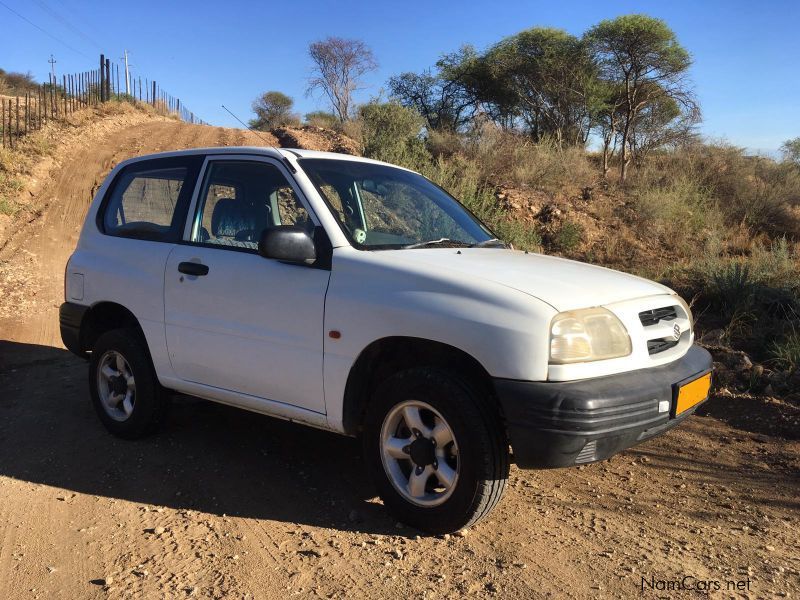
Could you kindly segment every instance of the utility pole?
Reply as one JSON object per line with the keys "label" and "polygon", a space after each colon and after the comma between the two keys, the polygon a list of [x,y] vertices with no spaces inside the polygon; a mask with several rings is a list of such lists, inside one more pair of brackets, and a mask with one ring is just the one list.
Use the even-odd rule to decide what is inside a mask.
{"label": "utility pole", "polygon": [[57,61],[54,58],[52,54],[51,53],[49,61],[47,62],[51,64],[51,81],[54,82],[58,80],[56,78],[55,65]]}
{"label": "utility pole", "polygon": [[124,49],[124,56],[123,58],[125,66],[125,91],[126,95],[130,95],[130,77],[129,72],[128,55],[128,51]]}

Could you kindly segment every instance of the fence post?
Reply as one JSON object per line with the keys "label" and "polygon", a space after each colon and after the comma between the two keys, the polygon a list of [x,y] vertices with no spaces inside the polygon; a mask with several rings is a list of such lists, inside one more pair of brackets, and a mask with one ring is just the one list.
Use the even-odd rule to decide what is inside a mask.
{"label": "fence post", "polygon": [[154,108],[156,105],[156,82],[155,79],[152,83],[152,104]]}
{"label": "fence post", "polygon": [[100,102],[105,102],[105,94],[103,78],[103,74],[105,63],[105,58],[104,54],[100,54],[100,69],[99,73],[100,77]]}
{"label": "fence post", "polygon": [[5,111],[5,102],[0,99],[0,128],[2,136],[2,147],[5,148],[6,144],[6,134]]}
{"label": "fence post", "polygon": [[105,91],[106,97],[106,101],[110,100],[111,90],[110,59],[106,58],[106,93]]}

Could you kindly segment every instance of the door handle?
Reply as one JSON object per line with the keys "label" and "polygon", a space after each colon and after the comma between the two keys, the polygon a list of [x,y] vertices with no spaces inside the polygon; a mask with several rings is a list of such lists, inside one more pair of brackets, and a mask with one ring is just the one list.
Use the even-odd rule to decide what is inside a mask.
{"label": "door handle", "polygon": [[209,267],[201,263],[191,262],[180,262],[178,266],[178,271],[185,274],[195,276],[203,276],[207,275],[209,271]]}

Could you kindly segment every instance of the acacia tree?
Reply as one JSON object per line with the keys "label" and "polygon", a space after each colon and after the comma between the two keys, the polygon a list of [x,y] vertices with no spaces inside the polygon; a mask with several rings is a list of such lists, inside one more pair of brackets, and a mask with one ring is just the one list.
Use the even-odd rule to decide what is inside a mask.
{"label": "acacia tree", "polygon": [[534,140],[539,140],[546,136],[552,137],[559,146],[563,144],[578,145],[585,143],[593,123],[592,111],[595,74],[595,68],[582,41],[562,30],[553,28],[534,27],[505,39],[489,50],[483,58],[495,82],[493,89],[512,101]]}
{"label": "acacia tree", "polygon": [[631,159],[637,166],[641,165],[651,151],[661,148],[670,147],[674,148],[687,145],[695,141],[697,137],[696,126],[700,119],[700,110],[694,105],[687,110],[683,109],[674,99],[668,96],[661,95],[654,101],[644,107],[638,114],[631,128],[629,145],[631,153]]}
{"label": "acacia tree", "polygon": [[259,96],[252,104],[252,109],[256,115],[255,119],[250,120],[249,124],[252,129],[261,130],[265,131],[297,122],[299,119],[297,115],[291,112],[294,102],[292,98],[278,91],[268,91]]}
{"label": "acacia tree", "polygon": [[624,95],[619,87],[606,81],[597,81],[596,128],[599,132],[602,142],[602,166],[603,178],[606,179],[610,170],[610,164],[618,146],[620,124],[623,120],[623,101]]}
{"label": "acacia tree", "polygon": [[781,145],[780,150],[785,161],[793,163],[800,166],[800,136],[792,139],[787,140]]}
{"label": "acacia tree", "polygon": [[585,37],[600,70],[601,76],[613,87],[620,90],[622,95],[618,103],[621,108],[621,157],[620,180],[625,181],[631,159],[631,135],[638,115],[646,106],[666,97],[685,107],[696,104],[686,78],[691,62],[690,54],[678,43],[675,33],[662,20],[643,15],[628,15],[609,20],[604,20],[589,30]]}
{"label": "acacia tree", "polygon": [[402,106],[415,109],[422,115],[430,129],[456,131],[469,122],[474,115],[476,108],[476,104],[459,83],[445,78],[439,73],[434,74],[429,70],[420,74],[409,72],[390,78],[389,83],[391,94]]}
{"label": "acacia tree", "polygon": [[513,93],[497,75],[491,64],[470,45],[464,45],[458,51],[442,56],[436,64],[441,78],[456,89],[459,96],[471,106],[470,119],[476,116],[479,111],[503,128],[512,128],[518,115]]}
{"label": "acacia tree", "polygon": [[309,46],[309,53],[314,65],[307,92],[312,93],[319,90],[329,100],[332,109],[340,121],[347,121],[351,116],[354,108],[353,93],[360,88],[361,81],[364,75],[376,69],[378,65],[370,48],[359,40],[330,37],[313,43]]}

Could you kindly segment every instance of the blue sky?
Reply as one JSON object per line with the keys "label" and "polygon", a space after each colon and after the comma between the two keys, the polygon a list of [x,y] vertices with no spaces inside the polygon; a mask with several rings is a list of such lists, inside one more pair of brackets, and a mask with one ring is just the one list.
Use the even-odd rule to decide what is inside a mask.
{"label": "blue sky", "polygon": [[[432,65],[440,55],[468,42],[481,50],[508,35],[535,25],[559,27],[578,35],[600,20],[638,11],[665,19],[696,60],[691,75],[704,113],[703,134],[760,152],[774,153],[783,140],[800,135],[800,3],[796,0],[750,1],[542,1],[470,2],[451,0],[393,2],[332,0],[247,2],[235,1],[92,2],[88,0],[0,0],[0,68],[32,72],[37,78],[46,80],[51,52],[56,57],[58,74],[93,69],[101,50],[116,59],[128,48],[133,74],[157,79],[167,91],[178,97],[205,120],[218,125],[239,126],[219,105],[224,104],[243,119],[251,118],[250,103],[261,91],[276,89],[293,96],[299,113],[325,108],[323,100],[304,95],[310,67],[307,44],[330,35],[363,39],[373,50],[381,67],[367,79],[368,88],[361,93],[361,101],[382,92],[389,76],[405,71],[420,71]],[[47,32],[49,36],[9,11],[8,6]]]}

